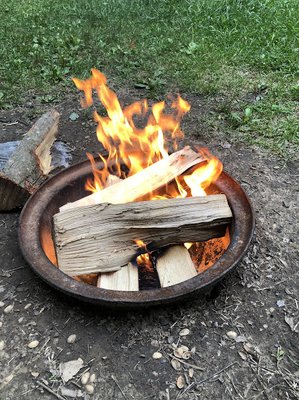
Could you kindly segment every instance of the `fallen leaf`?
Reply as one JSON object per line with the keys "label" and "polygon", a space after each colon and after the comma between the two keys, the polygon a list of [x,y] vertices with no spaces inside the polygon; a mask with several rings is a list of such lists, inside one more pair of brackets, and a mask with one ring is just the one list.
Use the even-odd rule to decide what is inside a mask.
{"label": "fallen leaf", "polygon": [[59,366],[60,374],[64,383],[68,382],[71,379],[76,375],[83,366],[83,360],[80,358],[76,359],[78,360],[73,360],[63,363],[62,361]]}
{"label": "fallen leaf", "polygon": [[285,319],[285,321],[289,327],[290,327],[291,331],[295,331],[295,328],[294,321],[293,317],[290,317],[286,315],[284,319]]}

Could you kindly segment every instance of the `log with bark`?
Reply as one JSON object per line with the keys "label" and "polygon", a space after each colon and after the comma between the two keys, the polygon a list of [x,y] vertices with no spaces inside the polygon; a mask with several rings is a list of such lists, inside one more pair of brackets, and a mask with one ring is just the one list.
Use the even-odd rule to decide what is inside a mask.
{"label": "log with bark", "polygon": [[10,157],[0,174],[0,210],[10,210],[22,206],[30,195],[36,190],[51,170],[51,157],[50,150],[52,145],[55,140],[57,134],[59,115],[57,111],[53,110],[42,115],[20,142],[16,149]]}
{"label": "log with bark", "polygon": [[60,208],[60,211],[87,205],[105,203],[127,203],[135,200],[165,185],[193,166],[205,160],[202,155],[195,152],[188,146],[183,149],[172,154],[168,157],[157,162],[139,172],[116,184],[108,187],[97,193],[94,193],[71,203],[66,204]]}
{"label": "log with bark", "polygon": [[[226,226],[231,220],[232,214],[224,194],[208,196],[137,202],[122,204],[100,204],[69,209],[54,216],[55,240],[58,264],[62,271],[71,276],[88,273],[99,272],[110,272],[118,270],[129,262],[142,252],[150,251],[173,244],[206,240],[224,235]],[[142,240],[147,249],[139,248],[136,240]]]}

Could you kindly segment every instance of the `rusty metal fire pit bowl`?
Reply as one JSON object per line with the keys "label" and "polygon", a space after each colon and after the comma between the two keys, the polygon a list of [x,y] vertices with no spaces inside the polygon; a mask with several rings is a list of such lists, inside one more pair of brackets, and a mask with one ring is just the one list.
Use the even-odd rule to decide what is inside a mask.
{"label": "rusty metal fire pit bowl", "polygon": [[[226,194],[228,201],[233,212],[233,221],[230,228],[230,245],[223,255],[217,260],[213,266],[193,278],[179,284],[165,288],[146,290],[135,292],[116,291],[101,289],[85,283],[79,282],[60,271],[55,264],[55,251],[52,236],[52,216],[58,212],[60,206],[68,202],[72,202],[89,194],[83,189],[87,178],[92,176],[91,167],[89,161],[85,161],[62,171],[42,185],[28,201],[23,210],[20,217],[19,234],[19,243],[24,257],[33,270],[46,282],[60,291],[84,301],[114,308],[140,308],[177,302],[195,296],[211,287],[235,267],[247,250],[254,232],[254,214],[250,203],[242,188],[234,179],[224,172],[217,181],[216,190]],[[102,163],[97,161],[100,169]]]}

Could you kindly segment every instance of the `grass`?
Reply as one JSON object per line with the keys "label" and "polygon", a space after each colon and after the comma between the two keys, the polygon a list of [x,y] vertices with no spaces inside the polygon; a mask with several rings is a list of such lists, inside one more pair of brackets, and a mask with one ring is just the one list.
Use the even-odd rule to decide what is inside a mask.
{"label": "grass", "polygon": [[1,81],[0,86],[0,106],[8,107],[21,102],[29,91],[43,94],[49,101],[62,90],[71,85],[70,76],[87,77],[91,67],[97,67],[116,80],[117,85],[140,85],[148,88],[148,96],[155,96],[173,88],[223,99],[219,113],[224,118],[227,133],[282,153],[287,152],[288,146],[298,146],[298,106],[299,92],[298,75],[299,47],[299,0],[105,0],[51,0],[0,0],[1,29],[0,34]]}

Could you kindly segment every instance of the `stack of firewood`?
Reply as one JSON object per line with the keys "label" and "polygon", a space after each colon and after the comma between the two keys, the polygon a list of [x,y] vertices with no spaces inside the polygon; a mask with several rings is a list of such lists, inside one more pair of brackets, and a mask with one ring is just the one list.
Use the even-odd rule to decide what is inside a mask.
{"label": "stack of firewood", "polygon": [[51,147],[56,138],[58,128],[59,114],[55,109],[44,114],[33,126],[30,130],[19,143],[13,153],[7,161],[0,173],[0,211],[5,210],[11,210],[22,206],[29,197],[40,185],[48,175],[53,167],[51,164]]}
{"label": "stack of firewood", "polygon": [[221,194],[207,196],[145,201],[137,201],[143,196],[167,184],[193,166],[205,160],[191,149],[187,147],[159,161],[139,172],[123,180],[113,176],[109,176],[105,189],[71,203],[66,203],[54,217],[54,230],[56,251],[59,268],[65,273],[71,276],[79,276],[85,274],[98,274],[97,284],[99,288],[118,290],[138,290],[138,270],[134,261],[139,254],[165,248],[157,260],[156,266],[160,281],[161,287],[171,286],[196,276],[197,272],[190,255],[183,243],[188,242],[199,242],[224,236],[226,228],[233,217],[225,195]]}

